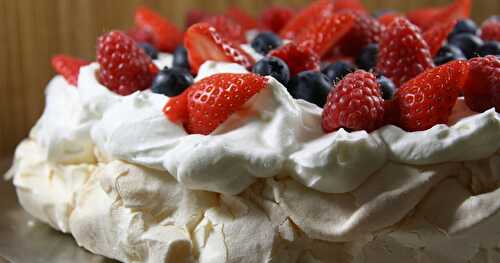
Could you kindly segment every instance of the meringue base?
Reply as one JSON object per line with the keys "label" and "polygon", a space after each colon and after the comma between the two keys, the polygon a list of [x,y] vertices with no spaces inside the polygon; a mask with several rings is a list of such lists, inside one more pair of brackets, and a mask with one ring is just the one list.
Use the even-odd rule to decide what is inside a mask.
{"label": "meringue base", "polygon": [[388,163],[354,191],[344,194],[327,194],[306,187],[285,174],[266,179],[260,179],[241,194],[235,196],[187,189],[167,173],[115,160],[108,161],[101,158],[94,164],[64,165],[47,162],[40,144],[27,139],[18,147],[12,172],[20,203],[31,214],[59,231],[72,234],[79,245],[94,253],[125,262],[239,262],[356,263],[395,262],[418,263],[500,262],[500,192],[498,188],[500,172],[500,152],[484,160],[426,166],[412,166]]}

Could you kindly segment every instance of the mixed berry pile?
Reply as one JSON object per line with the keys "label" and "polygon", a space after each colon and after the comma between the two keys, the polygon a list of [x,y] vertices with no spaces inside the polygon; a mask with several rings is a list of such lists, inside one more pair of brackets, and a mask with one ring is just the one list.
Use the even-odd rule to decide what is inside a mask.
{"label": "mixed berry pile", "polygon": [[[494,16],[484,21],[479,28],[469,17],[473,0],[457,0],[445,6],[422,8],[405,13],[389,10],[381,11],[370,14],[358,0],[317,0],[301,10],[275,6],[263,11],[258,20],[237,8],[231,8],[222,14],[212,15],[196,9],[188,13],[184,32],[155,12],[145,7],[138,8],[135,15],[135,27],[128,30],[107,32],[99,38],[97,48],[97,62],[101,65],[96,77],[105,86],[121,96],[145,89],[171,97],[163,110],[167,118],[183,125],[187,132],[194,134],[210,134],[253,96],[267,86],[266,76],[272,76],[287,88],[291,96],[311,102],[323,108],[322,127],[325,132],[333,132],[341,128],[351,131],[361,130],[372,131],[388,124],[396,125],[408,131],[426,130],[437,124],[446,124],[458,98],[462,95],[472,111],[481,112],[493,108],[500,112],[500,17]],[[209,60],[236,63],[253,72],[246,74],[217,74],[194,83],[194,77],[203,63]],[[76,86],[79,69],[89,62],[63,55],[53,57],[53,67],[71,83]],[[173,67],[158,69],[153,62],[160,52],[173,53]],[[257,61],[242,48],[251,34],[249,45],[264,57]]]}

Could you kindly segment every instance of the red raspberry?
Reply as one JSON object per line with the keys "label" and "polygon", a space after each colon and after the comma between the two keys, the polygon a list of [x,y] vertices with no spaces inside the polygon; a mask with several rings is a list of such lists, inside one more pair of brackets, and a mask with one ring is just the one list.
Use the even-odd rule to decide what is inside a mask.
{"label": "red raspberry", "polygon": [[261,22],[266,29],[273,31],[271,32],[279,33],[288,22],[293,18],[295,13],[293,9],[285,7],[277,6],[272,6],[264,11],[261,15]]}
{"label": "red raspberry", "polygon": [[233,6],[226,10],[227,11],[223,14],[226,16],[230,18],[235,22],[241,25],[244,31],[255,29],[259,27],[258,22],[257,20],[247,13],[241,9],[235,6]]}
{"label": "red raspberry", "polygon": [[383,30],[383,26],[375,19],[368,15],[359,12],[355,12],[349,11],[355,19],[353,26],[345,36],[341,40],[338,44],[341,53],[345,55],[350,56],[357,57],[363,48],[369,44],[374,43],[378,43],[380,39],[380,36]]}
{"label": "red raspberry", "polygon": [[303,71],[312,70],[320,70],[320,59],[318,55],[309,48],[302,46],[298,46],[296,43],[292,42],[270,52],[269,56],[277,57],[283,60],[288,66],[290,70],[292,76],[293,76]]}
{"label": "red raspberry", "polygon": [[148,55],[142,49],[137,46],[135,41],[123,32],[119,31],[112,31],[101,36],[98,41],[97,54],[97,60],[100,65],[100,69],[98,73],[98,77],[100,82],[111,90],[121,95],[127,95],[139,90],[144,90],[149,88],[155,75],[159,72]]}
{"label": "red raspberry", "polygon": [[427,43],[423,39],[419,29],[404,18],[397,18],[383,33],[380,40],[380,50],[378,57],[376,69],[380,73],[392,79],[397,86],[399,86],[426,70],[434,66]]}
{"label": "red raspberry", "polygon": [[440,23],[435,25],[431,27],[423,33],[423,37],[427,44],[428,44],[431,56],[434,57],[443,46],[446,42],[449,34],[451,33],[457,22],[457,20],[454,20],[447,23]]}
{"label": "red raspberry", "polygon": [[468,65],[466,61],[454,61],[449,63],[426,71],[403,85],[397,92],[395,96],[395,100],[399,108],[400,115],[400,119],[399,123],[402,128],[408,131],[419,131],[428,129],[438,124],[447,124],[453,108],[467,77]]}
{"label": "red raspberry", "polygon": [[337,84],[335,88],[331,90],[327,98],[327,102],[324,108],[322,119],[322,124],[323,130],[327,133],[335,131],[341,128],[353,131],[360,130],[372,131],[382,126],[384,117],[384,101],[378,84],[374,75],[363,70],[359,70],[349,74]]}
{"label": "red raspberry", "polygon": [[207,135],[213,132],[217,127],[228,119],[233,113],[237,111],[251,98],[260,91],[267,86],[267,80],[263,77],[253,74],[240,74],[224,73],[214,75],[201,80],[190,87],[182,94],[176,97],[170,99],[164,109],[164,114],[173,122],[181,122],[184,126],[187,132],[191,134],[200,134]]}
{"label": "red raspberry", "polygon": [[168,52],[173,52],[178,45],[182,40],[182,34],[175,25],[170,22],[155,12],[146,7],[140,7],[136,10],[135,17],[135,22],[137,26],[143,29],[152,33],[153,39],[153,43],[156,48],[161,51]]}
{"label": "red raspberry", "polygon": [[215,28],[206,23],[200,23],[192,26],[188,29],[185,35],[184,44],[188,52],[188,56],[191,69],[194,73],[197,73],[200,66],[205,62],[209,60],[231,62],[237,63],[249,69],[254,63],[254,59],[238,46],[225,39]]}
{"label": "red raspberry", "polygon": [[203,21],[212,26],[226,39],[231,42],[237,44],[241,44],[246,42],[246,38],[245,33],[241,25],[235,22],[231,19],[225,16],[220,15],[218,16],[214,16],[208,17]]}
{"label": "red raspberry", "polygon": [[469,61],[470,69],[466,84],[463,89],[466,104],[473,110],[477,112],[482,112],[496,106],[496,110],[500,112],[500,60],[497,56],[490,55],[490,56],[474,58]]}
{"label": "red raspberry", "polygon": [[471,4],[471,0],[455,0],[453,3],[446,6],[437,7],[420,9],[414,10],[407,13],[407,16],[410,21],[419,27],[424,31],[437,24],[445,24],[457,19],[467,18],[470,16]]}
{"label": "red raspberry", "polygon": [[482,24],[481,31],[481,38],[486,41],[500,41],[500,18],[499,20],[497,16],[487,20]]}
{"label": "red raspberry", "polygon": [[302,10],[288,22],[280,32],[280,36],[284,39],[294,40],[297,35],[302,32],[306,28],[308,28],[309,24],[314,22],[321,17],[326,17],[331,16],[334,12],[335,4],[335,0],[316,0],[307,7]]}
{"label": "red raspberry", "polygon": [[84,66],[89,64],[90,62],[80,59],[64,55],[57,55],[52,58],[52,65],[55,71],[59,74],[63,76],[69,84],[76,86],[77,85],[80,68]]}

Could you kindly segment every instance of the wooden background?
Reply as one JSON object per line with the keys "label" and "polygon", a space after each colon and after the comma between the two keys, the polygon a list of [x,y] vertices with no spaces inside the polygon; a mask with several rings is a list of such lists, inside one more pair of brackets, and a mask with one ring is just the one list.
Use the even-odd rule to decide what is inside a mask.
{"label": "wooden background", "polygon": [[[305,4],[308,0],[147,0],[143,1],[139,0],[0,0],[0,157],[11,155],[15,146],[28,132],[42,112],[44,104],[43,90],[46,84],[54,74],[50,66],[50,56],[59,53],[65,53],[85,58],[90,60],[94,58],[96,37],[103,32],[112,29],[124,29],[133,25],[132,16],[134,8],[141,4],[145,4],[157,10],[179,25],[183,24],[184,15],[187,10],[197,8],[214,12],[221,11],[229,5],[238,5],[255,15],[271,3],[298,6]],[[364,0],[365,4],[372,10],[383,8],[391,8],[406,10],[420,6],[447,3],[451,0]],[[474,0],[473,18],[480,21],[492,14],[500,14],[500,0]]]}

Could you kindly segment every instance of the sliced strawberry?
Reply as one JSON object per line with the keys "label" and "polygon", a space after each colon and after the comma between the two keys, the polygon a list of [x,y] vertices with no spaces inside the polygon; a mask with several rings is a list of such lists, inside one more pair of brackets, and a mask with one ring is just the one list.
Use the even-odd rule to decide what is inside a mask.
{"label": "sliced strawberry", "polygon": [[307,47],[314,51],[321,57],[329,50],[350,31],[354,24],[354,15],[347,13],[336,13],[331,16],[318,18],[317,20],[309,24],[305,31],[302,32],[297,35],[295,41],[298,45]]}
{"label": "sliced strawberry", "polygon": [[432,57],[434,57],[446,42],[449,34],[451,33],[457,22],[457,20],[454,20],[447,23],[440,23],[433,26],[427,30],[423,33],[423,37],[429,47],[430,52]]}
{"label": "sliced strawberry", "polygon": [[426,70],[434,66],[429,50],[428,46],[417,27],[404,18],[397,18],[383,33],[380,40],[380,49],[377,61],[376,70],[387,77],[392,79],[397,86],[399,86]]}
{"label": "sliced strawberry", "polygon": [[321,17],[330,16],[334,13],[335,7],[335,0],[316,0],[307,7],[300,12],[284,26],[280,33],[281,37],[285,39],[293,40],[300,33],[312,23]]}
{"label": "sliced strawberry", "polygon": [[77,85],[80,68],[84,66],[89,64],[90,62],[77,58],[65,55],[60,54],[52,57],[52,65],[55,71],[59,74],[63,76],[69,84],[76,86]]}
{"label": "sliced strawberry", "polygon": [[494,17],[487,20],[482,24],[481,31],[481,38],[486,41],[500,41],[500,20],[498,17]]}
{"label": "sliced strawberry", "polygon": [[303,71],[312,70],[320,70],[320,59],[318,55],[313,51],[309,48],[304,46],[300,46],[293,42],[292,42],[270,52],[269,56],[277,57],[281,59],[286,62],[290,70],[291,75],[293,76]]}
{"label": "sliced strawberry", "polygon": [[350,11],[354,11],[362,13],[367,14],[367,10],[360,0],[336,0],[335,3],[335,12],[348,10]]}
{"label": "sliced strawberry", "polygon": [[482,112],[496,106],[496,110],[500,112],[499,102],[500,96],[500,59],[495,56],[491,55],[485,57],[472,59],[469,61],[470,69],[468,78],[463,90],[465,101],[469,108],[477,112]]}
{"label": "sliced strawberry", "polygon": [[271,32],[279,33],[288,22],[294,17],[295,13],[293,9],[286,7],[276,6],[272,6],[265,10],[261,15],[261,22],[263,26],[267,29],[273,31]]}
{"label": "sliced strawberry", "polygon": [[383,30],[383,26],[375,19],[368,15],[361,13],[357,12],[347,11],[351,13],[354,18],[354,22],[352,28],[348,32],[341,40],[337,45],[341,53],[348,56],[352,56],[357,57],[363,48],[369,44],[375,43],[379,43],[380,36]]}
{"label": "sliced strawberry", "polygon": [[428,129],[438,124],[447,124],[453,108],[456,102],[461,90],[465,83],[468,73],[468,63],[464,61],[454,61],[449,63],[426,71],[403,85],[397,92],[395,96],[395,101],[399,107],[400,117],[399,123],[402,128],[408,131],[419,131]]}
{"label": "sliced strawberry", "polygon": [[164,113],[171,121],[176,122],[180,120],[189,134],[200,134],[207,135],[213,132],[217,127],[228,119],[233,113],[237,111],[251,98],[260,91],[267,86],[267,80],[263,77],[253,74],[240,74],[224,73],[215,75],[203,79],[187,89],[184,93],[179,96],[170,99],[164,109]]}
{"label": "sliced strawberry", "polygon": [[203,21],[212,26],[226,39],[236,44],[241,44],[246,42],[246,38],[245,33],[242,26],[236,22],[226,16],[221,15],[217,16],[206,17]]}
{"label": "sliced strawberry", "polygon": [[182,33],[178,30],[176,26],[155,12],[146,7],[140,7],[136,10],[135,17],[135,22],[137,26],[144,30],[151,32],[153,37],[153,43],[158,50],[166,52],[173,52],[178,45],[182,40]]}
{"label": "sliced strawberry", "polygon": [[242,26],[243,30],[246,31],[258,28],[259,27],[258,22],[257,20],[247,13],[241,9],[235,6],[231,7],[231,8],[227,9],[224,15],[232,19],[237,23]]}
{"label": "sliced strawberry", "polygon": [[425,31],[437,23],[444,24],[451,22],[451,21],[470,17],[471,4],[471,0],[455,0],[452,4],[445,6],[432,8],[428,8],[416,10],[407,13],[407,16],[410,21]]}

